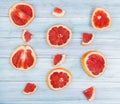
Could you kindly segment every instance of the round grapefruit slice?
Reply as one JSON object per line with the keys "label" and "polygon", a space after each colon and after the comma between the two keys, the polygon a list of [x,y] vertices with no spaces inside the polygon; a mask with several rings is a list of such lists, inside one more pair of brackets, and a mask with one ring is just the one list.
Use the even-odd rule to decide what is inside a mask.
{"label": "round grapefruit slice", "polygon": [[111,17],[108,12],[104,9],[100,8],[96,8],[93,13],[92,16],[92,24],[93,28],[99,30],[103,30],[109,28],[111,25]]}
{"label": "round grapefruit slice", "polygon": [[29,95],[34,93],[38,88],[36,85],[37,84],[31,83],[27,83],[23,91],[23,93]]}
{"label": "round grapefruit slice", "polygon": [[106,68],[106,59],[103,54],[97,51],[88,51],[90,52],[86,52],[82,57],[82,64],[83,68],[87,74],[91,77],[95,78],[101,76],[104,72]]}
{"label": "round grapefruit slice", "polygon": [[13,53],[12,53],[10,58],[10,62],[13,67],[18,70],[24,70],[22,71],[27,70],[28,70],[34,67],[36,63],[36,54],[34,50],[29,46],[20,46],[16,49],[15,49]]}
{"label": "round grapefruit slice", "polygon": [[47,33],[47,37],[45,38],[47,38],[47,42],[51,47],[56,48],[60,48],[66,46],[70,41],[72,36],[72,32],[71,31],[67,26],[63,25],[55,25],[53,26],[49,29]]}
{"label": "round grapefruit slice", "polygon": [[55,7],[53,11],[53,16],[58,17],[63,17],[65,13],[65,11],[60,8],[56,7]]}
{"label": "round grapefruit slice", "polygon": [[84,90],[83,93],[88,100],[91,101],[95,98],[95,96],[96,92],[94,87],[92,87],[94,86],[90,87]]}
{"label": "round grapefruit slice", "polygon": [[47,84],[50,89],[58,91],[59,90],[61,90],[67,87],[70,83],[72,79],[72,75],[71,72],[64,68],[56,68],[52,70],[48,73],[47,78]]}
{"label": "round grapefruit slice", "polygon": [[30,40],[31,40],[33,35],[28,31],[26,30],[24,30],[22,34],[22,38],[25,43],[30,42]]}
{"label": "round grapefruit slice", "polygon": [[83,33],[82,36],[82,44],[83,46],[87,46],[91,44],[93,42],[94,38],[94,34],[90,33]]}
{"label": "round grapefruit slice", "polygon": [[56,54],[55,56],[54,54],[53,60],[53,64],[55,67],[61,65],[65,60],[66,59],[66,55],[64,54]]}
{"label": "round grapefruit slice", "polygon": [[14,5],[10,8],[9,13],[9,17],[11,21],[14,25],[18,27],[23,27],[21,28],[28,26],[33,20],[35,16],[34,10],[32,6],[30,4],[26,3],[18,3]]}

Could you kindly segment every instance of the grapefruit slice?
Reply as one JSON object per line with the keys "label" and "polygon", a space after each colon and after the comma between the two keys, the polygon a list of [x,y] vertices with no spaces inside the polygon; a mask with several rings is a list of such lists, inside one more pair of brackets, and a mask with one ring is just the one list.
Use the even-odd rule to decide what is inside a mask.
{"label": "grapefruit slice", "polygon": [[55,25],[53,26],[48,30],[47,35],[47,41],[48,45],[54,48],[60,48],[66,46],[70,41],[72,36],[72,32],[71,31],[67,26],[63,25]]}
{"label": "grapefruit slice", "polygon": [[30,4],[26,3],[18,3],[14,5],[10,8],[9,13],[9,17],[11,21],[15,26],[20,27],[25,27],[29,25],[33,20],[35,16],[34,10],[32,6]]}
{"label": "grapefruit slice", "polygon": [[111,25],[111,17],[108,12],[104,9],[100,8],[96,8],[93,13],[92,16],[92,24],[93,28],[99,30],[103,30],[109,28]]}
{"label": "grapefruit slice", "polygon": [[102,75],[104,72],[106,68],[106,59],[103,54],[97,51],[89,51],[85,53],[82,57],[82,66],[86,73],[91,77],[96,78]]}
{"label": "grapefruit slice", "polygon": [[10,62],[13,67],[14,68],[18,70],[28,70],[34,67],[36,63],[36,54],[34,50],[29,46],[20,46],[16,49],[15,49],[13,53],[12,53],[10,58]]}
{"label": "grapefruit slice", "polygon": [[87,46],[91,44],[93,42],[94,38],[94,34],[88,33],[83,33],[82,36],[82,44],[83,46]]}
{"label": "grapefruit slice", "polygon": [[72,79],[72,75],[71,72],[64,68],[56,68],[52,70],[48,73],[47,78],[47,84],[50,89],[58,91],[59,90],[61,90],[67,87],[70,83]]}
{"label": "grapefruit slice", "polygon": [[23,91],[23,93],[29,95],[34,93],[38,88],[36,85],[37,84],[31,83],[27,83]]}
{"label": "grapefruit slice", "polygon": [[24,30],[22,34],[22,38],[25,43],[30,42],[30,40],[31,40],[33,35],[28,31],[26,30]]}
{"label": "grapefruit slice", "polygon": [[55,56],[54,54],[53,60],[53,64],[55,67],[61,65],[65,60],[66,59],[66,55],[64,54],[56,54]]}
{"label": "grapefruit slice", "polygon": [[65,13],[65,11],[60,8],[56,7],[55,7],[53,11],[53,16],[58,17],[63,17]]}
{"label": "grapefruit slice", "polygon": [[94,87],[92,87],[94,86],[90,87],[84,90],[83,93],[88,100],[91,101],[95,98],[95,96],[96,92]]}

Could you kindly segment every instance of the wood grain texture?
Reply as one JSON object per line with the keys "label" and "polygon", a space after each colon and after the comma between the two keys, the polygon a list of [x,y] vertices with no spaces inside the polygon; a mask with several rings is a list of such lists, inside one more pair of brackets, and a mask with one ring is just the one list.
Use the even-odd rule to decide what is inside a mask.
{"label": "wood grain texture", "polygon": [[[120,14],[120,0],[109,1],[105,0],[77,0],[73,1],[67,0],[56,0],[58,1],[52,0],[1,0],[0,3],[1,4],[0,9],[0,104],[120,104],[120,44]],[[34,7],[36,14],[34,21],[28,27],[24,28],[28,30],[33,34],[33,38],[29,44],[34,48],[37,54],[37,59],[38,57],[37,63],[35,67],[29,71],[24,72],[18,71],[12,68],[9,62],[10,56],[14,49],[23,44],[21,36],[23,29],[15,27],[10,21],[8,15],[9,8],[16,2],[25,2],[30,3]],[[72,72],[73,78],[72,83],[64,90],[56,92],[52,91],[47,87],[46,82],[46,76],[49,71],[53,68],[52,61],[52,56],[57,53],[63,53],[67,54],[67,60],[59,67],[64,67],[68,69]],[[95,79],[88,77],[82,68],[80,62],[82,54],[90,50],[97,50],[101,52],[106,56],[107,60],[107,68],[104,74],[100,77]],[[63,48],[59,49],[54,49],[48,46],[46,42],[46,33],[50,26],[55,24],[64,24],[71,28],[73,35],[70,44]],[[97,31],[92,28],[91,23],[91,17],[93,10],[97,7],[101,7],[107,10],[110,14],[112,18],[112,25],[109,29],[102,31]],[[91,45],[87,47],[83,47],[81,44],[81,34],[84,32],[90,32],[95,34],[95,39]],[[33,82],[37,84],[39,88],[37,92],[30,96],[27,96],[22,93],[23,88],[27,82]],[[82,93],[82,91],[93,84],[96,88],[96,97],[94,101],[88,102]],[[67,12],[63,18],[56,18],[51,15],[53,8],[57,6],[64,9]]]}

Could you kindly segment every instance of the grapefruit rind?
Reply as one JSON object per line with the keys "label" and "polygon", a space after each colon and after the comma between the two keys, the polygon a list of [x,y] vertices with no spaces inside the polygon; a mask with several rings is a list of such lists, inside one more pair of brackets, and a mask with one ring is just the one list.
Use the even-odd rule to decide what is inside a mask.
{"label": "grapefruit rind", "polygon": [[[21,3],[17,3],[12,6],[11,7],[9,10],[9,17],[11,22],[17,27],[22,28],[26,27],[34,20],[35,16],[35,12],[33,11],[35,11],[31,5],[27,3],[23,3],[25,2]],[[32,10],[33,15],[32,13],[33,17],[31,17],[31,19],[24,25],[18,26],[20,25],[15,24],[13,20],[12,21],[11,13],[16,7],[18,5],[25,5],[29,6]]]}
{"label": "grapefruit rind", "polygon": [[92,39],[88,42],[87,43],[82,41],[82,45],[85,46],[86,46],[90,45],[93,41],[95,37],[94,33],[93,35],[92,33]]}
{"label": "grapefruit rind", "polygon": [[62,54],[62,58],[59,63],[58,62],[55,66],[54,64],[54,67],[60,66],[63,62],[64,64],[64,62],[66,58],[66,54]]}
{"label": "grapefruit rind", "polygon": [[[89,99],[86,97],[88,101],[93,101],[95,97],[96,93],[95,87],[93,86],[92,85],[93,90],[91,98]],[[91,87],[90,86],[90,88],[91,88]],[[85,91],[85,90],[84,89],[84,91]]]}
{"label": "grapefruit rind", "polygon": [[[60,24],[58,25],[54,25],[48,29],[46,38],[48,45],[52,47],[53,48],[61,48],[65,46],[70,42],[72,37],[72,33],[69,27],[68,27],[64,25]],[[49,40],[49,31],[54,27],[60,27],[61,26],[65,28],[70,32],[70,36],[66,43],[65,43],[62,45],[52,45]]]}
{"label": "grapefruit rind", "polygon": [[[52,15],[56,17],[63,17],[65,15],[65,10],[62,10],[62,9],[61,10],[62,10],[62,13],[57,13],[57,12],[53,11]],[[60,8],[59,8],[60,9]]]}
{"label": "grapefruit rind", "polygon": [[[109,28],[109,26],[110,28],[112,23],[111,22],[112,19],[110,15],[105,9],[101,8],[96,8],[93,13],[92,16],[92,20],[91,18],[93,28],[97,30],[104,30]],[[104,11],[104,13],[106,13],[108,18],[110,19],[109,24],[108,26],[101,28],[97,28],[94,24],[93,18],[96,12],[100,10],[100,11]]]}
{"label": "grapefruit rind", "polygon": [[[101,53],[97,51],[90,51],[86,52],[82,57],[82,61],[81,59],[82,66],[84,70],[87,74],[89,76],[93,78],[96,78],[101,76],[104,72],[106,68],[106,60],[105,56]],[[103,58],[105,62],[103,71],[97,75],[94,75],[89,69],[86,64],[86,60],[87,61],[89,56],[93,54],[97,54],[103,57]]]}
{"label": "grapefruit rind", "polygon": [[37,85],[33,92],[28,92],[27,94],[24,90],[23,92],[24,94],[29,95],[30,95],[36,92],[38,88],[38,87]]}
{"label": "grapefruit rind", "polygon": [[[48,86],[51,90],[57,91],[65,89],[71,82],[72,80],[72,76],[71,72],[64,68],[55,68],[53,69],[48,73],[46,81]],[[66,84],[67,85],[61,88],[53,88],[50,82],[50,80],[51,82],[50,77],[54,72],[63,72],[67,73],[67,74],[69,77],[69,82]]]}
{"label": "grapefruit rind", "polygon": [[[10,58],[10,63],[14,69],[18,70],[25,71],[32,69],[36,64],[37,60],[36,55],[36,53],[32,47],[27,45],[25,45],[17,47],[11,55]],[[13,65],[12,60],[12,58],[16,52],[20,49],[26,49],[24,48],[29,49],[32,51],[32,55],[34,58],[34,62],[32,66],[26,69],[21,68],[17,68]]]}

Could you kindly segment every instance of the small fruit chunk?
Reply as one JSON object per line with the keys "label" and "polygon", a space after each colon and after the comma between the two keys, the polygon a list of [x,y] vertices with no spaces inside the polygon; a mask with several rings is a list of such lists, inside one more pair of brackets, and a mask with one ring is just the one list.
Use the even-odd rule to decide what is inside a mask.
{"label": "small fruit chunk", "polygon": [[22,36],[22,38],[25,43],[30,42],[30,40],[31,40],[33,35],[28,31],[26,30],[24,30]]}
{"label": "small fruit chunk", "polygon": [[65,60],[66,59],[66,55],[64,54],[56,54],[55,56],[54,54],[53,60],[53,64],[54,66],[58,66],[62,64]]}
{"label": "small fruit chunk", "polygon": [[84,69],[87,74],[91,77],[96,78],[102,75],[104,72],[106,68],[106,59],[103,54],[97,51],[89,51],[85,53],[82,57],[82,61],[81,61],[83,69]]}
{"label": "small fruit chunk", "polygon": [[23,93],[28,95],[32,94],[36,91],[38,87],[37,88],[36,84],[32,83],[27,83],[23,91]]}
{"label": "small fruit chunk", "polygon": [[26,3],[16,3],[16,4],[12,6],[9,10],[9,17],[11,21],[14,25],[18,27],[23,27],[21,28],[28,26],[33,20],[35,16],[35,13],[33,8],[30,4]]}
{"label": "small fruit chunk", "polygon": [[90,33],[83,33],[82,36],[82,44],[83,46],[87,46],[91,44],[93,42],[94,38],[94,34]]}
{"label": "small fruit chunk", "polygon": [[65,13],[65,11],[60,8],[56,7],[55,7],[53,11],[53,15],[57,17],[63,17]]}
{"label": "small fruit chunk", "polygon": [[56,68],[54,69],[53,69],[48,73],[47,78],[47,84],[50,89],[58,91],[59,90],[61,90],[65,88],[70,84],[72,79],[72,75],[71,72],[64,68]]}
{"label": "small fruit chunk", "polygon": [[96,92],[94,87],[92,87],[94,86],[90,87],[84,90],[83,93],[88,100],[91,101],[95,98],[95,96]]}
{"label": "small fruit chunk", "polygon": [[92,25],[94,29],[101,30],[103,30],[109,28],[111,25],[111,17],[108,12],[104,9],[100,8],[96,8],[93,13],[92,15],[92,19],[91,22],[92,20]]}
{"label": "small fruit chunk", "polygon": [[36,65],[36,59],[37,61],[36,56],[36,54],[34,50],[32,50],[34,49],[29,46],[20,46],[16,49],[15,49],[13,53],[12,53],[10,58],[10,62],[13,67],[14,68],[18,70],[24,70],[22,71],[27,70],[28,70],[32,68]]}
{"label": "small fruit chunk", "polygon": [[49,29],[47,33],[47,38],[46,36],[48,45],[54,48],[60,48],[66,46],[70,41],[72,36],[72,32],[71,31],[67,26],[63,25],[55,25],[53,26]]}

